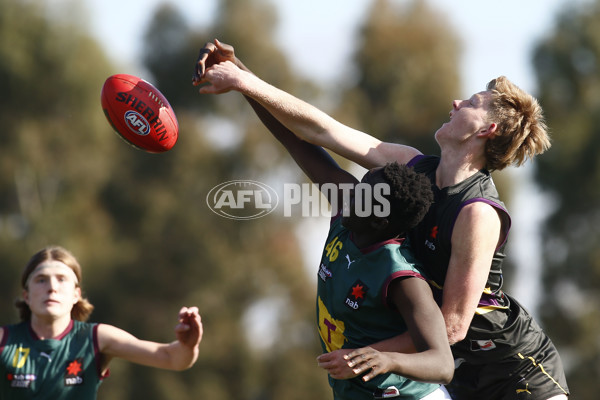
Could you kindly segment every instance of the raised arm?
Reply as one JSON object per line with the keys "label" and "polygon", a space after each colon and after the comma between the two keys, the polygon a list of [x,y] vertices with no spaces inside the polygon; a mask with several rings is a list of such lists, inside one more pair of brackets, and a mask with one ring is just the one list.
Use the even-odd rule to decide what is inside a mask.
{"label": "raised arm", "polygon": [[236,90],[253,99],[262,107],[297,136],[306,141],[326,148],[368,169],[385,165],[386,163],[396,161],[400,163],[406,163],[420,152],[414,148],[402,145],[383,142],[365,133],[349,127],[337,121],[315,107],[293,96],[270,85],[256,77],[237,81],[240,85],[223,86],[221,81],[217,84],[212,78],[211,74],[218,74],[218,67],[227,61],[232,62],[246,72],[252,75],[246,67],[234,56],[233,47],[216,42],[209,43],[201,50],[194,78],[194,84],[210,83],[200,88],[200,93],[221,93],[231,90]]}
{"label": "raised arm", "polygon": [[[264,107],[254,99],[248,96],[244,96],[264,125],[285,148],[311,181],[319,185],[326,183],[355,183],[357,179],[341,168],[322,147],[309,143],[299,138],[279,121]],[[239,69],[251,74],[250,70],[235,56],[233,47],[215,40],[215,43],[207,43],[200,51],[193,79],[194,84],[208,83],[212,85],[211,81],[204,76],[206,69],[216,64],[228,62],[235,64]],[[231,68],[230,72],[235,72],[236,68]],[[219,75],[222,80],[227,75]]]}
{"label": "raised arm", "polygon": [[382,373],[392,372],[418,381],[448,384],[452,378],[454,370],[454,362],[444,329],[444,321],[440,310],[434,300],[428,285],[424,280],[417,278],[396,279],[390,286],[391,296],[394,304],[400,312],[408,327],[408,333],[417,351],[411,354],[381,350],[381,347],[376,345],[369,347],[355,350],[347,356],[348,364],[356,375],[369,371],[363,378],[365,382]]}
{"label": "raised arm", "polygon": [[353,175],[342,169],[322,147],[312,144],[302,140],[296,136],[262,107],[253,98],[246,98],[260,119],[273,135],[287,150],[298,165],[311,180],[320,186],[326,183],[357,183],[358,181]]}
{"label": "raised arm", "polygon": [[177,340],[171,343],[160,343],[138,339],[131,334],[119,328],[101,323],[98,327],[98,344],[103,357],[102,371],[108,369],[108,364],[114,357],[121,358],[139,364],[154,367],[173,370],[183,370],[191,367],[197,361],[199,344],[202,338],[203,328],[197,307],[183,307],[179,313],[179,323],[174,327]]}

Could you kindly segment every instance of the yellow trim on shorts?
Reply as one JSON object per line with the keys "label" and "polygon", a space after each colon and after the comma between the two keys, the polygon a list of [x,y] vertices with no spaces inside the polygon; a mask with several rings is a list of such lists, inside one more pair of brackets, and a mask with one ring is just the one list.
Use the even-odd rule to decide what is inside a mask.
{"label": "yellow trim on shorts", "polygon": [[525,357],[520,353],[518,353],[518,355],[522,360],[529,359],[535,367],[539,367],[542,373],[548,377],[552,382],[562,390],[565,395],[568,395],[568,392],[551,376],[547,373],[542,365],[543,364],[538,364],[533,357],[529,356]]}

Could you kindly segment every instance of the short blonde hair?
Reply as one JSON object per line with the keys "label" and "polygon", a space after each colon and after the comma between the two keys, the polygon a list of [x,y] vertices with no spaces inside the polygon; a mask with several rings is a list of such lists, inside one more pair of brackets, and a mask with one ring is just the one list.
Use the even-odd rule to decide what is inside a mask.
{"label": "short blonde hair", "polygon": [[[29,276],[35,269],[39,265],[44,262],[49,260],[53,260],[61,262],[73,270],[77,279],[76,287],[80,287],[82,276],[81,267],[75,257],[67,250],[59,246],[48,246],[35,253],[30,259],[24,269],[21,278],[21,285],[23,289],[28,290],[27,284]],[[83,296],[73,307],[71,311],[71,317],[76,320],[85,321],[88,319],[94,308],[94,306]],[[25,300],[18,299],[15,304],[19,312],[20,317],[23,322],[31,319],[31,311]]]}
{"label": "short blonde hair", "polygon": [[497,127],[496,136],[487,141],[485,152],[487,164],[486,168],[491,171],[500,170],[510,165],[521,166],[528,158],[532,160],[535,155],[545,152],[551,145],[550,139],[542,109],[537,100],[511,82],[503,75],[487,83],[487,90],[491,92],[491,98],[488,108],[490,122],[496,123]]}

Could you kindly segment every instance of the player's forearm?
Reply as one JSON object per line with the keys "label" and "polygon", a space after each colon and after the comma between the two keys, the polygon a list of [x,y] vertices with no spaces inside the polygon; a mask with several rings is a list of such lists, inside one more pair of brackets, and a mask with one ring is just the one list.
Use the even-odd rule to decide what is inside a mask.
{"label": "player's forearm", "polygon": [[409,353],[413,353],[417,351],[408,332],[400,335],[387,339],[380,341],[369,346],[381,352],[390,352]]}
{"label": "player's forearm", "polygon": [[297,136],[306,141],[321,146],[326,146],[326,135],[336,126],[340,124],[325,113],[313,106],[271,85],[252,74],[246,70],[240,83],[238,90],[243,94],[255,100],[280,122]]}
{"label": "player's forearm", "polygon": [[197,360],[199,351],[198,346],[191,348],[182,344],[181,342],[175,341],[164,347],[167,355],[165,359],[166,363],[162,368],[179,371],[190,368]]}
{"label": "player's forearm", "polygon": [[452,378],[454,371],[452,359],[448,354],[442,354],[438,351],[434,349],[414,354],[406,354],[394,352],[388,354],[392,362],[392,367],[389,371],[399,375],[404,376],[412,380],[433,383],[448,384]]}

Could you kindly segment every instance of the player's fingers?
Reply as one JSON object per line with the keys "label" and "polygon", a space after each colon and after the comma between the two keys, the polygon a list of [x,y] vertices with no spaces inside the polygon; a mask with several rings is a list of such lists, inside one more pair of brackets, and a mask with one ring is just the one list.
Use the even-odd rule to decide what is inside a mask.
{"label": "player's fingers", "polygon": [[190,315],[191,313],[190,309],[189,308],[184,306],[185,307],[181,307],[181,308],[179,311],[179,317],[180,319]]}
{"label": "player's fingers", "polygon": [[364,375],[362,379],[366,382],[381,374],[384,371],[379,366],[375,365],[369,368],[371,368],[371,371]]}
{"label": "player's fingers", "polygon": [[185,313],[183,314],[192,315],[198,313],[199,311],[198,307],[194,306],[188,307],[185,306],[180,309],[180,313]]}
{"label": "player's fingers", "polygon": [[205,62],[207,57],[207,53],[203,53],[205,54],[198,57],[205,57],[203,58],[199,58],[196,64],[196,67],[193,74],[192,79],[194,84],[199,84],[203,77],[206,70]]}
{"label": "player's fingers", "polygon": [[215,39],[215,45],[218,50],[222,53],[228,56],[230,56],[234,54],[234,50],[233,46],[221,42],[217,39]]}
{"label": "player's fingers", "polygon": [[317,358],[317,361],[318,367],[322,368],[327,369],[330,367],[331,363],[328,361],[321,360]]}
{"label": "player's fingers", "polygon": [[199,316],[197,307],[182,307],[179,312],[178,319],[179,323],[192,324],[197,324],[196,320],[199,320]]}
{"label": "player's fingers", "polygon": [[371,368],[371,361],[369,360],[361,360],[357,362],[352,366],[348,365],[351,368],[355,374],[359,374],[366,371]]}
{"label": "player's fingers", "polygon": [[344,358],[348,360],[349,359],[355,358],[367,353],[369,349],[368,346],[367,348],[363,348],[355,349],[344,356]]}
{"label": "player's fingers", "polygon": [[175,327],[175,332],[179,334],[180,333],[186,332],[190,330],[191,330],[191,326],[185,323],[178,323]]}
{"label": "player's fingers", "polygon": [[353,352],[348,355],[347,361],[347,365],[352,368],[353,367],[361,364],[366,362],[371,359],[371,355],[368,353],[363,352],[365,351],[362,351],[358,352]]}
{"label": "player's fingers", "polygon": [[[212,84],[206,84],[208,85],[201,86],[199,89],[199,93],[204,94],[220,94]],[[203,82],[207,82],[209,81],[205,81]]]}
{"label": "player's fingers", "polygon": [[195,83],[200,79],[201,79],[205,72],[206,68],[206,62],[209,55],[217,49],[216,45],[208,41],[200,50],[197,59],[196,66],[193,77],[193,82]]}

